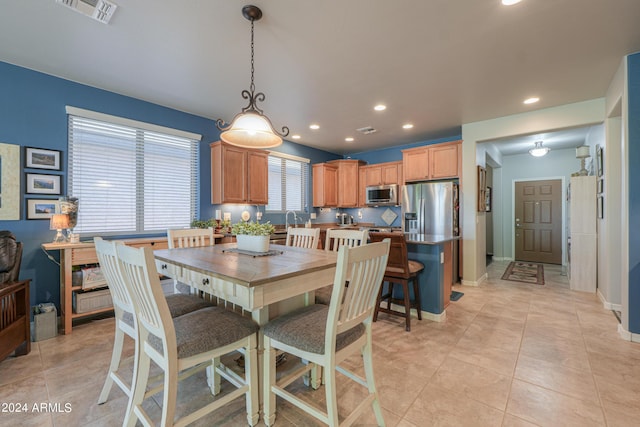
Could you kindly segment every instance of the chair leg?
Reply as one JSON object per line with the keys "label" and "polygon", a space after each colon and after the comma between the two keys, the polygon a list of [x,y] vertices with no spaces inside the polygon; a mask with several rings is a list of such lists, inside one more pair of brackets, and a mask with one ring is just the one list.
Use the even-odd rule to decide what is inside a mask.
{"label": "chair leg", "polygon": [[338,426],[339,424],[337,401],[336,372],[335,367],[324,365],[323,369],[325,377],[325,389],[327,408],[328,421],[329,426]]}
{"label": "chair leg", "polygon": [[[112,374],[118,370],[122,354],[124,338],[124,333],[118,326],[118,319],[116,319],[116,327],[111,361],[104,385],[98,400],[98,404],[102,404],[107,401],[113,382]],[[131,398],[131,390],[122,390]]]}
{"label": "chair leg", "polygon": [[245,382],[250,385],[246,395],[247,420],[250,426],[254,426],[258,423],[259,417],[259,389],[257,345],[257,338],[255,334],[248,339],[248,346],[245,351]]}
{"label": "chair leg", "polygon": [[264,414],[263,421],[267,426],[271,426],[274,424],[276,417],[276,395],[271,390],[271,385],[275,384],[276,380],[276,369],[275,365],[276,359],[276,353],[275,349],[271,347],[270,338],[265,336],[264,341],[263,364],[264,368],[263,377],[263,410]]}
{"label": "chair leg", "polygon": [[221,389],[221,378],[219,374],[216,369],[220,364],[220,358],[218,357],[213,359],[212,364],[206,368],[207,382],[211,391],[211,395],[215,396],[219,394]]}
{"label": "chair leg", "polygon": [[366,382],[369,393],[375,395],[372,405],[378,426],[384,427],[385,423],[382,412],[375,384],[371,342],[370,338],[363,347],[362,352]]}
{"label": "chair leg", "polygon": [[411,321],[411,313],[410,315],[411,305],[409,291],[408,282],[406,281],[402,283],[403,289],[403,291],[405,311],[405,317],[406,331],[410,331],[411,327],[410,323]]}
{"label": "chair leg", "polygon": [[164,367],[164,381],[163,400],[161,426],[166,426],[173,425],[177,400],[178,376],[177,360],[175,358],[167,357],[164,362],[168,365]]}
{"label": "chair leg", "polygon": [[379,307],[381,303],[383,292],[384,285],[384,281],[383,281],[380,287],[376,302],[374,309],[373,319],[373,322],[376,322],[378,317]]}
{"label": "chair leg", "polygon": [[137,409],[142,412],[142,404],[148,381],[150,365],[150,358],[136,342],[136,349],[139,353],[135,360],[133,377],[134,379],[134,385],[132,388],[132,395],[125,419],[123,423],[123,427],[134,427],[138,419],[136,412]]}
{"label": "chair leg", "polygon": [[415,298],[415,303],[417,312],[417,316],[419,320],[422,320],[421,309],[421,301],[419,284],[416,276],[413,279],[414,294]]}

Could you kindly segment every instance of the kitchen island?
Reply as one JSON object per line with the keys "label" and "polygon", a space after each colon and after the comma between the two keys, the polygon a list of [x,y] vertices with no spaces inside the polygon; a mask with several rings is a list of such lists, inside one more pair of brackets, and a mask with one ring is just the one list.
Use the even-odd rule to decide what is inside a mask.
{"label": "kitchen island", "polygon": [[418,274],[421,296],[421,305],[423,314],[427,319],[435,321],[444,321],[446,317],[446,308],[449,304],[454,275],[454,242],[460,239],[460,236],[444,235],[432,235],[408,233],[405,234],[409,259],[421,262],[426,267]]}

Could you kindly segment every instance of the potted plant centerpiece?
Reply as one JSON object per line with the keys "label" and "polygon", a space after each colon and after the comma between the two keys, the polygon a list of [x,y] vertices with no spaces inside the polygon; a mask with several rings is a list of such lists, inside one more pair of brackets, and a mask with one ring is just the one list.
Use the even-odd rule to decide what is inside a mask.
{"label": "potted plant centerpiece", "polygon": [[269,247],[270,235],[274,232],[275,228],[270,222],[263,223],[253,222],[246,222],[242,221],[232,225],[232,232],[236,237],[238,249],[255,252],[269,252]]}

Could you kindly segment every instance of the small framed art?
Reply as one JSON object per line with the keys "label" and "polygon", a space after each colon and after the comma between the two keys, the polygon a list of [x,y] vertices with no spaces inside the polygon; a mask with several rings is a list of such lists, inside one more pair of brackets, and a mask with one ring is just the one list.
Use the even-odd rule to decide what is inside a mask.
{"label": "small framed art", "polygon": [[485,202],[485,211],[487,212],[491,212],[492,208],[492,187],[488,186],[486,187]]}
{"label": "small framed art", "polygon": [[601,195],[597,197],[597,216],[599,219],[603,219],[604,217],[604,197]]}
{"label": "small framed art", "polygon": [[27,199],[27,219],[50,219],[52,215],[56,213],[58,201],[54,199]]}
{"label": "small framed art", "polygon": [[25,147],[25,167],[28,168],[40,169],[61,170],[61,151],[29,147]]}
{"label": "small framed art", "polygon": [[603,174],[603,161],[604,163],[603,154],[603,150],[601,146],[600,145],[596,145],[596,158],[597,176],[602,178]]}
{"label": "small framed art", "polygon": [[38,194],[61,195],[61,182],[62,178],[60,175],[38,174],[26,173],[26,192],[29,194]]}

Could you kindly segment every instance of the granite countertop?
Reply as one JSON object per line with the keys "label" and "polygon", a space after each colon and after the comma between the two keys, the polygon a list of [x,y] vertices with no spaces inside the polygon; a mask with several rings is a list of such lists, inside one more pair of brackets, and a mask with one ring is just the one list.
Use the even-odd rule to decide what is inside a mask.
{"label": "granite countertop", "polygon": [[459,240],[461,236],[445,235],[417,234],[418,233],[406,233],[406,242],[413,244],[426,244],[431,245],[440,244],[455,240]]}

